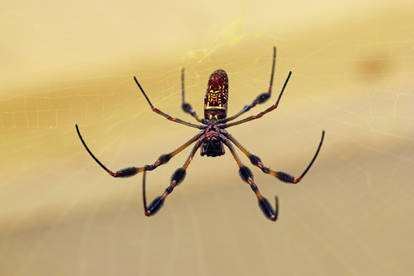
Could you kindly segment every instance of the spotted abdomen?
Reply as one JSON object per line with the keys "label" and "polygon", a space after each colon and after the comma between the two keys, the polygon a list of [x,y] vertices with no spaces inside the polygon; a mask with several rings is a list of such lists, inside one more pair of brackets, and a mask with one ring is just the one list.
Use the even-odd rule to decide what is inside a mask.
{"label": "spotted abdomen", "polygon": [[204,111],[205,119],[217,119],[215,120],[226,118],[227,114],[228,90],[228,79],[227,75],[225,71],[221,69],[215,71],[211,74],[209,79],[205,98],[204,103]]}

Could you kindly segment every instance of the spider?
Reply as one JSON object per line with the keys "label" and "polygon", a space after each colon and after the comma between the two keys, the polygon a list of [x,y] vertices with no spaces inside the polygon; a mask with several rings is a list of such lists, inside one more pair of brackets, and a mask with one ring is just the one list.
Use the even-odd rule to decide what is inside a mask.
{"label": "spider", "polygon": [[[251,153],[236,140],[231,134],[226,131],[227,128],[255,120],[276,109],[292,73],[289,72],[276,102],[265,110],[259,113],[237,121],[231,122],[257,105],[266,102],[271,96],[275,68],[276,54],[276,47],[273,47],[273,59],[269,87],[267,92],[261,94],[250,104],[243,107],[241,111],[227,118],[228,90],[228,78],[226,72],[221,69],[214,71],[209,78],[204,103],[204,118],[200,119],[189,103],[185,102],[184,75],[184,69],[181,70],[182,110],[190,115],[201,124],[195,124],[173,117],[154,107],[147,95],[135,76],[134,77],[135,82],[153,111],[171,121],[201,130],[198,134],[170,153],[162,155],[152,164],[141,167],[130,167],[114,172],[110,170],[99,161],[90,150],[82,137],[77,124],[75,124],[77,133],[83,145],[92,158],[108,173],[114,177],[129,177],[143,172],[143,203],[146,216],[151,216],[157,213],[163,205],[166,198],[185,178],[186,170],[197,151],[201,146],[201,156],[216,157],[225,154],[224,145],[229,149],[239,168],[239,173],[243,181],[247,182],[257,197],[259,206],[266,217],[272,221],[276,221],[278,217],[278,197],[275,195],[275,208],[273,209],[270,203],[260,192],[254,180],[251,170],[242,163],[235,150],[234,145],[247,156],[253,165],[258,167],[265,173],[273,176],[286,183],[296,184],[301,181],[314,162],[318,155],[324,139],[325,131],[323,130],[319,145],[310,163],[298,178],[281,171],[275,171],[265,166],[259,157]],[[146,200],[146,171],[151,171],[164,164],[193,143],[195,144],[183,166],[177,169],[172,176],[170,183],[161,196],[155,198],[148,207]]]}

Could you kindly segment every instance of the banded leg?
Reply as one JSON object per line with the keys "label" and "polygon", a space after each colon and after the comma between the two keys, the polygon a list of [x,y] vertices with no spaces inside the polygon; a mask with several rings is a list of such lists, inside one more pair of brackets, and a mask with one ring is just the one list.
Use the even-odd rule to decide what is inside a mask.
{"label": "banded leg", "polygon": [[250,160],[252,164],[260,168],[264,173],[269,174],[274,176],[280,180],[287,183],[295,184],[301,181],[301,180],[306,174],[309,170],[313,164],[317,157],[321,148],[325,136],[325,132],[323,129],[320,142],[318,147],[311,161],[307,167],[301,175],[297,178],[290,175],[286,173],[278,171],[274,171],[267,167],[265,167],[260,158],[254,155],[249,152],[232,136],[226,132],[224,135],[240,149]]}
{"label": "banded leg", "polygon": [[146,171],[144,171],[143,176],[143,202],[145,214],[147,216],[151,216],[155,214],[162,207],[164,202],[166,198],[173,190],[177,186],[182,182],[186,174],[186,170],[195,154],[198,149],[203,141],[203,136],[196,144],[193,148],[189,156],[182,167],[177,169],[171,178],[170,185],[166,189],[162,195],[154,199],[151,204],[147,207],[146,194]]}
{"label": "banded leg", "polygon": [[227,122],[235,119],[249,110],[258,104],[261,104],[265,102],[270,98],[272,90],[274,75],[275,70],[276,52],[276,47],[273,47],[273,59],[271,73],[269,86],[268,91],[261,94],[250,104],[245,106],[244,107],[241,111],[234,115],[230,117],[223,119],[219,120],[218,123],[225,123]]}
{"label": "banded leg", "polygon": [[272,208],[269,202],[259,191],[258,187],[254,182],[253,175],[249,168],[243,165],[234,149],[229,140],[224,137],[221,137],[226,145],[230,150],[236,162],[239,167],[239,173],[242,179],[249,184],[252,190],[257,196],[259,206],[267,218],[273,221],[276,221],[278,216],[278,199],[275,195],[275,209]]}
{"label": "banded leg", "polygon": [[184,75],[184,67],[181,71],[181,78],[182,96],[182,103],[181,108],[182,106],[183,111],[189,114],[195,118],[198,122],[203,123],[204,123],[198,116],[196,112],[195,112],[190,104],[185,102],[185,94]]}
{"label": "banded leg", "polygon": [[221,128],[227,128],[232,126],[241,124],[252,120],[261,118],[262,116],[271,111],[272,111],[277,108],[282,95],[289,80],[292,73],[291,71],[290,71],[286,79],[282,89],[277,100],[275,104],[271,106],[264,111],[252,116],[250,116],[244,119],[231,123],[218,124],[218,127]]}
{"label": "banded leg", "polygon": [[142,167],[131,167],[120,170],[116,172],[111,171],[98,160],[90,150],[83,139],[81,135],[77,124],[75,124],[76,130],[79,137],[82,143],[86,150],[90,155],[98,164],[102,168],[113,177],[127,177],[132,176],[138,173],[149,170],[153,170],[159,166],[166,163],[173,157],[190,145],[200,138],[203,132],[201,132],[192,138],[174,151],[168,154],[164,154],[159,157],[153,164]]}
{"label": "banded leg", "polygon": [[154,107],[147,96],[143,89],[139,83],[136,77],[134,75],[134,79],[136,83],[146,99],[150,106],[152,110],[153,111],[158,114],[159,114],[164,117],[171,121],[182,124],[192,127],[200,129],[202,129],[206,128],[205,126],[193,124],[189,122],[182,120],[181,119],[172,117],[169,115]]}

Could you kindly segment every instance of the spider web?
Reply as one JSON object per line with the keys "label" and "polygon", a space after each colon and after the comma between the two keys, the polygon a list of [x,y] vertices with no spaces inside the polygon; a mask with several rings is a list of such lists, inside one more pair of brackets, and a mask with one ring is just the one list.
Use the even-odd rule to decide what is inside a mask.
{"label": "spider web", "polygon": [[[195,275],[268,273],[325,275],[386,275],[411,271],[413,212],[411,201],[413,190],[406,179],[414,163],[413,154],[412,88],[407,81],[413,72],[413,39],[406,35],[413,23],[405,12],[398,16],[356,15],[351,22],[339,23],[337,27],[320,26],[314,30],[304,28],[296,32],[265,33],[254,36],[241,33],[242,23],[235,21],[205,48],[194,48],[175,57],[155,56],[111,69],[104,68],[85,75],[82,79],[56,81],[24,95],[6,96],[0,100],[1,151],[8,157],[1,161],[3,176],[1,200],[6,203],[1,213],[2,229],[0,241],[1,266],[5,274],[23,275],[30,271],[63,274],[123,274],[130,272],[141,275],[164,274],[190,274]],[[110,179],[85,153],[75,133],[74,122],[78,123],[86,142],[101,161],[113,170],[152,163],[160,154],[170,152],[191,137],[197,131],[170,122],[152,112],[132,80],[135,73],[154,105],[170,115],[191,121],[191,117],[180,111],[180,67],[186,67],[186,98],[201,116],[206,81],[210,73],[219,68],[226,69],[230,79],[229,114],[237,112],[267,88],[271,62],[271,47],[278,46],[275,83],[271,99],[246,115],[251,115],[263,110],[274,101],[289,70],[294,73],[278,109],[259,120],[228,130],[251,152],[258,155],[271,168],[298,175],[312,157],[322,129],[326,129],[326,140],[316,163],[300,185],[285,185],[254,169],[255,179],[262,193],[273,203],[273,195],[277,194],[280,201],[280,220],[274,225],[263,218],[251,190],[238,178],[236,165],[229,152],[222,158],[202,158],[197,154],[191,163],[185,180],[168,198],[163,209],[155,217],[145,218],[141,208],[141,176],[125,179]],[[153,199],[165,189],[174,170],[182,165],[190,148],[167,164],[148,174],[148,196]],[[371,33],[352,34],[364,27]],[[243,162],[250,167],[248,160],[240,153]],[[386,29],[393,22],[393,31]]]}

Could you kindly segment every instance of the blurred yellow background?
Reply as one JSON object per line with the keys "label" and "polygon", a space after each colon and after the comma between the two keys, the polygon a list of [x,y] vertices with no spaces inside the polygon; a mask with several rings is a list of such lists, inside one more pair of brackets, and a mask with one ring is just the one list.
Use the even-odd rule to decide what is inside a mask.
{"label": "blurred yellow background", "polygon": [[[414,164],[413,78],[414,68],[414,6],[411,1],[357,0],[346,1],[191,1],[171,2],[127,1],[4,1],[0,13],[1,42],[0,47],[0,154],[0,275],[408,275],[414,271],[413,203],[414,190],[410,174]],[[87,154],[76,135],[74,124],[78,124],[86,142],[101,161],[113,170],[152,163],[161,154],[170,152],[195,134],[197,130],[170,122],[152,112],[131,78],[136,75],[155,106],[168,114],[192,121],[180,108],[180,68],[186,67],[186,98],[201,115],[208,74],[221,67],[230,75],[229,113],[234,114],[268,88],[273,45],[278,49],[274,90],[270,101],[255,108],[249,115],[262,111],[275,101],[289,69],[293,74],[278,109],[258,120],[228,129],[238,140],[273,169],[299,175],[311,159],[324,128],[326,135],[324,145],[313,167],[299,185],[288,185],[251,167],[258,185],[269,200],[278,195],[280,203],[279,221],[273,223],[264,218],[250,189],[240,178],[236,164],[229,153],[220,158],[203,158],[197,154],[187,171],[186,180],[170,195],[158,215],[146,218],[142,210],[141,175],[124,179],[110,178]],[[167,187],[171,174],[185,161],[189,150],[147,175],[148,196],[152,199]],[[251,168],[250,162],[242,156],[242,161]]]}

